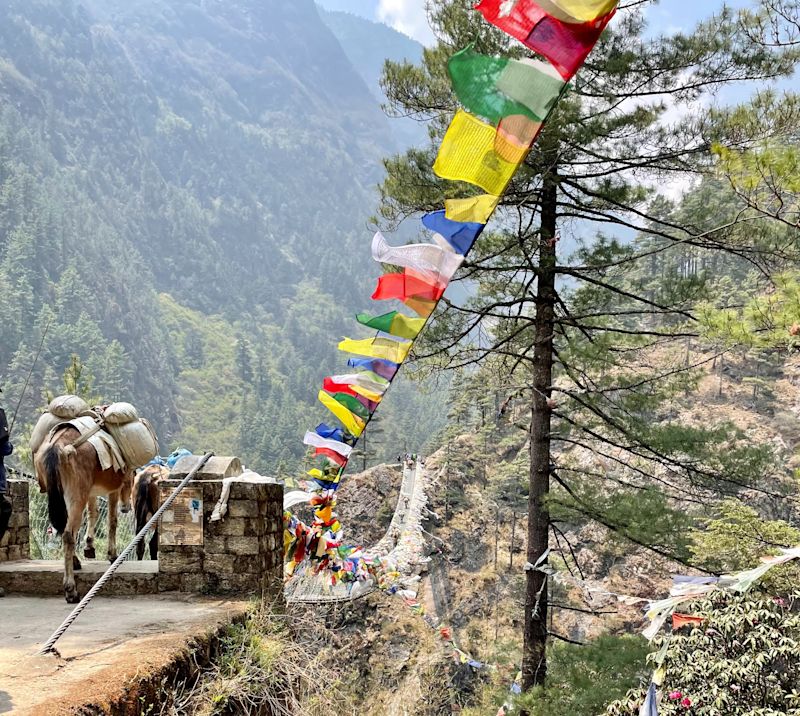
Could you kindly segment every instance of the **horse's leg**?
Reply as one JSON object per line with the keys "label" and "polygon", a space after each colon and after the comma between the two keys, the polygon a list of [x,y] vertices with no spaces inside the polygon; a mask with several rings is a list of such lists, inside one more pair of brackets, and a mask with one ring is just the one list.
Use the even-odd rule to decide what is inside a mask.
{"label": "horse's leg", "polygon": [[108,494],[108,549],[107,556],[110,562],[115,561],[118,555],[116,541],[117,517],[119,498],[119,491],[115,491]]}
{"label": "horse's leg", "polygon": [[65,598],[68,603],[76,603],[80,600],[75,581],[74,570],[80,568],[80,563],[75,553],[75,538],[79,531],[83,515],[84,505],[78,494],[65,492],[64,496],[67,506],[68,516],[67,525],[63,533],[64,558],[65,562],[64,587]]}
{"label": "horse's leg", "polygon": [[158,556],[158,532],[157,527],[153,531],[153,533],[149,543],[149,548],[150,556],[151,560],[157,560]]}
{"label": "horse's leg", "polygon": [[90,497],[88,503],[88,521],[86,543],[84,554],[86,559],[96,559],[95,541],[96,527],[99,515],[97,501],[97,497]]}

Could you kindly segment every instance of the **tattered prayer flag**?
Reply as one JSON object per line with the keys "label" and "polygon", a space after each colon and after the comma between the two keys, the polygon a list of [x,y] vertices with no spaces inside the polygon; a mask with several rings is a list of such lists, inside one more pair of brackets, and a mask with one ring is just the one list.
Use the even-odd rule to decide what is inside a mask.
{"label": "tattered prayer flag", "polygon": [[674,630],[676,630],[688,625],[694,626],[698,626],[702,624],[705,618],[701,617],[677,613],[673,613],[672,618],[672,626]]}
{"label": "tattered prayer flag", "polygon": [[402,273],[389,273],[379,277],[377,285],[372,295],[373,300],[387,300],[391,299],[404,300],[410,297],[420,298],[430,300],[438,300],[443,294],[447,284],[433,284],[421,278],[419,274],[415,274],[406,268]]}
{"label": "tattered prayer flag", "polygon": [[[339,350],[373,358],[381,359],[397,364],[403,363],[412,345],[411,343],[402,343],[382,338],[358,340],[346,338],[338,344]],[[378,374],[383,375],[376,370]]]}
{"label": "tattered prayer flag", "polygon": [[359,416],[355,415],[333,397],[324,391],[320,390],[318,394],[318,398],[322,404],[330,410],[342,423],[345,428],[355,436],[359,436],[363,431],[366,423]]}
{"label": "tattered prayer flag", "polygon": [[314,432],[307,431],[303,439],[304,444],[314,447],[321,447],[328,448],[335,451],[343,457],[348,457],[351,453],[352,447],[342,442],[330,439],[323,438]]}
{"label": "tattered prayer flag", "polygon": [[501,29],[550,61],[565,79],[571,78],[580,67],[596,43],[614,13],[613,9],[607,14],[584,23],[566,23],[546,13],[538,3],[533,0],[518,0],[511,8],[506,0],[481,0],[475,8],[484,15],[487,21]]}
{"label": "tattered prayer flag", "polygon": [[544,120],[557,100],[564,84],[563,80],[553,68],[535,60],[519,61],[508,58],[487,56],[477,53],[470,46],[452,56],[448,63],[448,69],[454,90],[461,104],[471,112],[484,118],[495,124],[505,117],[515,115],[523,115],[533,120]]}
{"label": "tattered prayer flag", "polygon": [[360,359],[352,358],[348,360],[348,366],[352,368],[361,368],[365,370],[370,371],[387,380],[392,380],[399,367],[399,364],[383,359],[370,359],[366,358]]}
{"label": "tattered prayer flag", "polygon": [[646,694],[646,698],[639,711],[639,716],[658,716],[658,710],[657,705],[658,701],[657,696],[657,689],[655,683],[651,683]]}
{"label": "tattered prayer flag", "polygon": [[447,218],[444,210],[428,213],[422,217],[422,222],[425,227],[443,236],[456,252],[462,255],[466,255],[484,228],[484,223],[453,221]]}
{"label": "tattered prayer flag", "polygon": [[315,456],[323,456],[341,468],[347,463],[347,459],[335,451],[331,449],[323,447],[317,447],[314,452]]}
{"label": "tattered prayer flag", "polygon": [[501,196],[517,168],[518,164],[507,161],[495,152],[496,127],[481,121],[463,110],[458,110],[453,119],[442,141],[433,169],[438,176],[446,179],[471,183],[496,196]]}
{"label": "tattered prayer flag", "polygon": [[371,249],[373,259],[379,262],[403,267],[415,270],[432,283],[440,282],[439,276],[449,281],[463,261],[463,257],[457,254],[450,249],[446,250],[436,244],[411,244],[400,247],[393,247],[387,243],[381,232],[377,232],[373,238]]}
{"label": "tattered prayer flag", "polygon": [[535,0],[548,14],[557,19],[569,23],[586,23],[606,15],[613,11],[618,4],[618,0]]}
{"label": "tattered prayer flag", "polygon": [[357,314],[357,319],[359,323],[395,336],[411,339],[415,338],[425,324],[425,318],[412,318],[404,315],[396,311],[393,311],[382,315],[374,317],[364,313]]}
{"label": "tattered prayer flag", "polygon": [[369,419],[370,411],[356,397],[343,392],[338,392],[333,394],[333,398],[355,415],[365,420]]}

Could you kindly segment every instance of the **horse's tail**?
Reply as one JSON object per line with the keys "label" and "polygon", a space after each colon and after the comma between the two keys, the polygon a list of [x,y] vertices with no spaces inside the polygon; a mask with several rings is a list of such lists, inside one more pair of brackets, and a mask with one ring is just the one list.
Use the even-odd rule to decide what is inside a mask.
{"label": "horse's tail", "polygon": [[151,505],[150,494],[150,485],[153,477],[145,472],[140,475],[137,486],[135,498],[135,506],[134,508],[137,534],[148,521],[148,516],[151,512],[155,512],[155,507]]}
{"label": "horse's tail", "polygon": [[60,464],[63,458],[69,457],[66,450],[62,451],[57,445],[52,445],[47,448],[43,457],[43,461],[47,484],[48,504],[48,511],[50,522],[59,534],[63,533],[67,525],[68,515],[60,478]]}

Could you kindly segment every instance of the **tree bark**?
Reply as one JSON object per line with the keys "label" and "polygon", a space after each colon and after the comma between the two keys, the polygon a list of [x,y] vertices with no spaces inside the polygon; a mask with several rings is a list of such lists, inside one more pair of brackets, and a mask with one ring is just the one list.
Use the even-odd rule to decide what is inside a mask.
{"label": "tree bark", "polygon": [[[535,303],[535,337],[530,437],[530,464],[528,510],[527,561],[535,565],[548,548],[550,517],[546,501],[550,486],[551,444],[551,410],[548,404],[553,371],[553,341],[555,305],[557,190],[557,181],[554,168],[544,179],[541,212],[541,222],[537,292]],[[522,688],[525,692],[532,687],[544,683],[547,669],[546,660],[548,600],[546,575],[538,571],[527,571],[526,578],[525,620],[522,666]]]}

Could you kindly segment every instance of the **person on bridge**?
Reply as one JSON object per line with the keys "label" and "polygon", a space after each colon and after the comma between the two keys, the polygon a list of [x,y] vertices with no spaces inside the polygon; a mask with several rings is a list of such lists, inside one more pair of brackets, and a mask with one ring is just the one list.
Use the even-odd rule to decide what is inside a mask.
{"label": "person on bridge", "polygon": [[[4,463],[4,458],[13,452],[13,446],[10,440],[10,434],[6,415],[4,410],[0,407],[0,543],[2,543],[3,538],[8,528],[12,512],[12,505],[6,494],[8,488],[7,475]],[[0,589],[0,597],[5,596],[4,590]]]}

